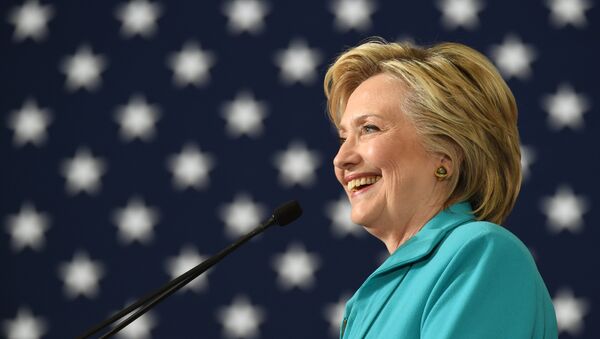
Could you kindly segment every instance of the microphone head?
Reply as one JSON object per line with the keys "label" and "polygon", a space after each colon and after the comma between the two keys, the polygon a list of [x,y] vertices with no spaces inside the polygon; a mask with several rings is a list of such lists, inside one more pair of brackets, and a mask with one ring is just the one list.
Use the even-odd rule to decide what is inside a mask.
{"label": "microphone head", "polygon": [[284,226],[294,221],[302,215],[302,209],[298,201],[294,200],[285,203],[280,206],[274,210],[273,216],[276,224],[280,226]]}

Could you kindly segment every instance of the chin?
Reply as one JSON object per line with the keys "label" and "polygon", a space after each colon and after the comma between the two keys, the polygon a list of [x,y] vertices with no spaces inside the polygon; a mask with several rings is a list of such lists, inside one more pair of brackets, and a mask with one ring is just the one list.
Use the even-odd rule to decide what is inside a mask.
{"label": "chin", "polygon": [[369,211],[364,211],[360,209],[357,209],[353,208],[351,214],[351,218],[352,222],[358,225],[361,225],[368,228],[372,223],[372,216],[369,215]]}

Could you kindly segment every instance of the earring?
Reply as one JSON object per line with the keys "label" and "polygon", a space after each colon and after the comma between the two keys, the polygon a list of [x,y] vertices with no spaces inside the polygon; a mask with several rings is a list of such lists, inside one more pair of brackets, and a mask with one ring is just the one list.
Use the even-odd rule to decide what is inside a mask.
{"label": "earring", "polygon": [[435,172],[435,175],[439,181],[444,180],[448,175],[448,173],[445,167],[441,166],[440,167],[439,166]]}

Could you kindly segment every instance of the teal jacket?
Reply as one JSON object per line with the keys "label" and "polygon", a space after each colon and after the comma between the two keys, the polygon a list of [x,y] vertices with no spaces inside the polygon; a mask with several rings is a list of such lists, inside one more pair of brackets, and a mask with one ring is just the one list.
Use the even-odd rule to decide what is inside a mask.
{"label": "teal jacket", "polygon": [[547,289],[528,250],[518,238],[504,228],[492,223],[474,220],[469,203],[458,203],[441,212],[433,218],[413,237],[399,247],[375,272],[371,274],[348,302],[340,331],[340,338],[346,338],[461,339],[554,339],[558,338],[555,312]]}

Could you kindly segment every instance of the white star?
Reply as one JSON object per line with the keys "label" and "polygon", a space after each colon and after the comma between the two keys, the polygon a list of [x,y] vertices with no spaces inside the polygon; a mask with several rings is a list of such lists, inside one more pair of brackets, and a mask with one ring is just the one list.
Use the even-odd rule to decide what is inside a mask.
{"label": "white star", "polygon": [[247,233],[259,225],[263,219],[266,211],[265,207],[262,204],[253,202],[252,198],[248,194],[237,194],[234,201],[221,207],[219,215],[225,224],[225,229],[226,233],[229,237],[236,238]]}
{"label": "white star", "polygon": [[278,282],[283,289],[291,289],[295,287],[302,289],[308,289],[312,287],[315,281],[314,274],[320,265],[320,261],[317,255],[306,252],[303,246],[298,244],[293,244],[288,247],[285,253],[277,255],[273,261],[273,265],[278,274]]}
{"label": "white star", "polygon": [[48,21],[54,16],[54,8],[50,5],[40,5],[38,0],[27,0],[21,7],[13,8],[9,14],[9,22],[15,26],[15,29],[13,39],[17,41],[21,41],[29,37],[34,40],[39,41],[43,40],[47,35],[48,31],[47,26]]}
{"label": "white star", "polygon": [[155,208],[149,207],[139,198],[136,197],[129,200],[126,207],[115,211],[113,215],[113,219],[119,230],[119,239],[124,244],[128,244],[134,241],[137,241],[144,244],[147,244],[153,240],[153,229],[159,218],[159,213]]}
{"label": "white star", "polygon": [[38,146],[43,144],[46,139],[46,130],[51,121],[52,120],[48,109],[43,109],[37,106],[36,100],[29,99],[24,102],[23,106],[20,110],[12,112],[8,119],[8,127],[14,130],[14,134],[13,143],[17,146],[21,146],[29,142],[30,143]]}
{"label": "white star", "polygon": [[83,295],[89,298],[94,298],[98,293],[98,282],[104,274],[104,270],[102,264],[97,261],[90,260],[89,256],[85,252],[79,251],[75,253],[71,262],[61,264],[59,268],[59,275],[64,282],[64,290],[66,295],[70,298],[74,298],[80,295]]}
{"label": "white star", "polygon": [[576,93],[570,85],[566,84],[561,84],[555,95],[548,95],[544,97],[542,103],[543,107],[549,114],[548,119],[549,125],[556,130],[566,127],[570,127],[574,129],[581,129],[584,125],[583,115],[590,107],[588,99],[583,95]]}
{"label": "white star", "polygon": [[[155,327],[157,322],[155,314],[151,310],[135,320],[117,333],[116,335],[118,338],[129,339],[151,339],[151,330]],[[126,304],[127,307],[132,302]],[[113,314],[117,312],[115,311]]]}
{"label": "white star", "polygon": [[264,28],[264,18],[269,11],[269,6],[264,1],[252,0],[234,0],[227,3],[223,6],[223,12],[228,18],[228,28],[232,33],[237,34],[246,31],[253,34],[260,33]]}
{"label": "white star", "polygon": [[255,100],[252,94],[248,92],[240,92],[233,101],[224,104],[222,114],[223,118],[227,120],[226,130],[229,136],[236,138],[245,134],[251,137],[257,137],[262,133],[263,129],[262,120],[266,117],[267,113],[266,103],[263,101],[259,101]]}
{"label": "white star", "polygon": [[579,28],[586,27],[587,21],[584,12],[593,7],[591,3],[585,0],[547,0],[547,6],[551,9],[550,20],[554,26],[560,28],[570,24]]}
{"label": "white star", "polygon": [[530,167],[532,163],[536,161],[536,155],[535,151],[532,147],[528,146],[521,145],[520,150],[521,148],[521,160],[520,162],[521,166],[522,176],[524,180],[527,180],[530,174]]}
{"label": "white star", "polygon": [[541,206],[543,212],[547,217],[547,223],[551,231],[555,233],[559,232],[564,229],[570,230],[575,233],[580,232],[583,228],[584,223],[583,214],[587,212],[588,208],[588,203],[584,197],[575,195],[569,186],[562,186],[557,189],[556,194],[552,197],[546,197],[542,199]]}
{"label": "white star", "polygon": [[308,85],[312,83],[316,78],[316,69],[321,59],[321,53],[316,49],[311,49],[303,40],[295,40],[290,43],[289,47],[285,50],[277,52],[275,56],[275,63],[281,70],[280,77],[285,84],[291,84],[298,82]]}
{"label": "white star", "polygon": [[316,178],[315,172],[320,163],[320,159],[317,152],[308,150],[301,142],[292,142],[287,150],[276,154],[274,158],[274,163],[276,167],[278,167],[280,173],[279,178],[280,182],[285,186],[299,185],[307,187],[311,185],[315,182]]}
{"label": "white star", "polygon": [[45,242],[44,233],[48,230],[50,221],[49,220],[48,214],[36,211],[34,206],[29,203],[23,204],[19,213],[15,215],[11,215],[7,217],[6,228],[11,237],[11,244],[14,251],[19,251],[27,246],[35,250],[41,250],[44,246]]}
{"label": "white star", "polygon": [[100,177],[106,172],[106,164],[102,159],[94,157],[87,148],[80,148],[76,151],[75,158],[64,160],[61,167],[61,172],[66,178],[66,189],[69,194],[76,194],[82,191],[85,191],[90,194],[96,193],[100,187]]}
{"label": "white star", "polygon": [[562,290],[558,291],[553,299],[553,302],[556,314],[559,333],[567,332],[572,336],[579,336],[583,330],[584,325],[582,320],[589,309],[589,303],[586,299],[580,298],[575,298],[573,292],[567,288]]}
{"label": "white star", "polygon": [[265,313],[260,307],[252,305],[246,296],[237,296],[233,301],[231,305],[226,307],[222,307],[217,313],[217,318],[222,324],[225,337],[230,338],[253,338],[259,336],[259,327],[261,322],[264,322],[265,318]]}
{"label": "white star", "polygon": [[68,90],[73,91],[81,88],[85,88],[90,91],[95,90],[101,85],[101,79],[100,75],[106,67],[106,59],[100,55],[94,55],[90,47],[85,45],[78,48],[77,52],[73,56],[65,58],[61,65],[61,70],[67,75],[66,86]]}
{"label": "white star", "polygon": [[[181,250],[178,256],[167,259],[166,264],[166,269],[172,280],[196,266],[207,259],[204,255],[199,255],[196,249],[191,246],[184,246]],[[190,289],[195,292],[199,292],[207,287],[208,283],[207,276],[208,271],[202,274],[186,285],[182,290]]]}
{"label": "white star", "polygon": [[493,58],[501,73],[508,79],[515,77],[522,79],[528,78],[531,74],[531,69],[530,65],[536,57],[535,49],[529,45],[522,43],[518,37],[509,34],[501,45],[494,46],[491,51],[492,58]]}
{"label": "white star", "polygon": [[334,0],[331,6],[331,9],[335,16],[335,25],[338,30],[344,32],[353,29],[360,31],[363,31],[371,27],[371,15],[375,12],[376,8],[375,3],[371,0]]}
{"label": "white star", "polygon": [[3,320],[3,328],[4,334],[7,339],[38,339],[42,337],[47,330],[48,327],[46,321],[40,317],[35,317],[29,309],[25,307],[20,307],[17,312],[16,318],[12,319]]}
{"label": "white star", "polygon": [[215,64],[215,58],[213,53],[205,50],[202,50],[198,44],[194,42],[188,42],[183,47],[181,51],[170,55],[168,62],[169,67],[173,69],[175,85],[183,87],[189,84],[196,86],[207,84],[210,79],[209,69]]}
{"label": "white star", "polygon": [[122,21],[121,34],[127,38],[131,37],[137,34],[144,37],[150,37],[156,32],[156,22],[162,11],[160,5],[156,3],[152,3],[146,0],[131,0],[126,4],[122,4],[118,6],[115,14],[118,20]]}
{"label": "white star", "polygon": [[350,234],[356,236],[361,236],[365,233],[362,227],[353,223],[350,217],[351,213],[351,206],[346,195],[342,195],[338,201],[329,201],[325,209],[326,216],[332,221],[332,231],[335,236],[342,237]]}
{"label": "white star", "polygon": [[206,153],[202,153],[197,146],[188,143],[179,154],[170,156],[168,162],[168,166],[174,177],[174,184],[177,189],[184,189],[191,187],[198,189],[206,187],[209,183],[209,172],[214,166],[213,157]]}
{"label": "white star", "polygon": [[442,11],[442,24],[448,29],[455,29],[459,27],[463,27],[469,29],[473,29],[477,27],[479,22],[478,18],[478,14],[484,7],[480,1],[476,0],[442,0],[437,3],[437,7]]}
{"label": "white star", "polygon": [[332,337],[338,337],[340,333],[340,328],[344,315],[346,302],[351,297],[347,294],[339,298],[338,302],[328,304],[325,306],[323,314],[325,318],[330,325],[330,333]]}
{"label": "white star", "polygon": [[123,139],[127,141],[137,138],[147,141],[153,138],[155,134],[155,125],[160,116],[158,105],[150,105],[143,96],[135,95],[129,101],[127,105],[119,107],[117,110],[115,118],[120,126],[120,134]]}

